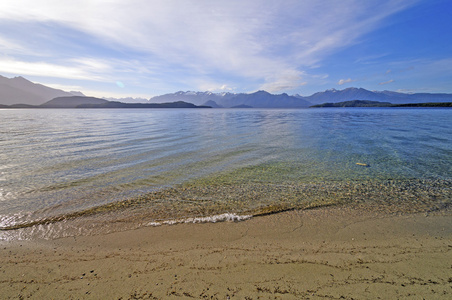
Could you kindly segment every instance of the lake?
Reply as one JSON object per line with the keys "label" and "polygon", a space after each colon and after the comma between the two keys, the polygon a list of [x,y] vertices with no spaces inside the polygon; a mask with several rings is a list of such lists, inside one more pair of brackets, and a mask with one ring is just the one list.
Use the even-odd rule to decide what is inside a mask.
{"label": "lake", "polygon": [[448,208],[451,202],[452,162],[452,109],[441,108],[331,108],[327,109],[19,109],[0,109],[0,239],[52,238],[83,234],[94,234],[169,223],[238,220],[279,211],[337,205],[377,207],[392,213],[425,212]]}

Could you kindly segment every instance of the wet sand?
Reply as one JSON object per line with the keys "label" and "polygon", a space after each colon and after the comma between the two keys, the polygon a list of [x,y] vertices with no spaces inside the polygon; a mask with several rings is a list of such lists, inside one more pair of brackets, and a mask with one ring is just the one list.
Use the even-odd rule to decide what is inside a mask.
{"label": "wet sand", "polygon": [[45,241],[2,242],[0,249],[0,299],[235,299],[415,299],[452,299],[452,211],[443,211],[427,214],[393,215],[336,207],[299,211],[293,211],[253,218],[245,222],[166,225],[97,236],[74,237]]}

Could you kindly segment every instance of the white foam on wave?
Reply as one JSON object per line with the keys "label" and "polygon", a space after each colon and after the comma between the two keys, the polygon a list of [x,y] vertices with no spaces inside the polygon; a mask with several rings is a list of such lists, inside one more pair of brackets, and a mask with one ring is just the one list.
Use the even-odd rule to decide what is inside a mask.
{"label": "white foam on wave", "polygon": [[226,213],[218,215],[203,217],[198,217],[182,219],[170,220],[159,222],[151,222],[146,225],[150,226],[173,225],[177,224],[190,223],[205,223],[228,222],[235,222],[244,221],[252,218],[252,215],[240,215],[229,213]]}

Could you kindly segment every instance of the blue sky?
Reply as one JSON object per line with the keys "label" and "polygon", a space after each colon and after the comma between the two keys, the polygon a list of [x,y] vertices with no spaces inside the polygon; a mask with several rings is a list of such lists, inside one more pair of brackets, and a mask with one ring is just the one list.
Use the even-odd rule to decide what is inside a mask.
{"label": "blue sky", "polygon": [[389,0],[360,0],[248,1],[172,0],[83,0],[73,1],[51,0],[16,0],[0,2],[0,76],[23,76],[31,81],[66,90],[77,90],[91,96],[104,97],[149,97],[181,90],[224,92],[252,92],[263,89],[269,92],[307,95],[330,88],[342,89],[353,86],[374,90],[388,90],[410,92],[452,93],[452,0]]}

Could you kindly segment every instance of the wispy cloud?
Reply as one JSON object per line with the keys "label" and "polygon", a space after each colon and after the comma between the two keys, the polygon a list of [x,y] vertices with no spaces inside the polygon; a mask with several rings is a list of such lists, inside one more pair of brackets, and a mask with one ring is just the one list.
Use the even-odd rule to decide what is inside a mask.
{"label": "wispy cloud", "polygon": [[379,85],[384,85],[389,84],[395,81],[392,79],[384,82],[380,82]]}
{"label": "wispy cloud", "polygon": [[[380,26],[385,18],[411,5],[414,1],[371,1],[345,0],[340,2],[323,0],[309,1],[288,0],[283,2],[229,0],[225,1],[192,0],[180,1],[156,0],[112,0],[108,1],[80,0],[70,5],[66,2],[57,0],[18,0],[14,1],[2,1],[0,5],[0,19],[11,26],[20,23],[24,30],[21,34],[25,40],[15,40],[7,46],[11,51],[5,50],[6,55],[0,63],[0,72],[16,73],[79,79],[116,81],[115,76],[136,76],[146,74],[147,85],[156,86],[163,84],[157,80],[165,80],[174,85],[202,84],[202,78],[209,78],[219,87],[228,82],[246,82],[237,88],[265,89],[272,92],[296,88],[306,84],[310,67],[320,63],[333,52],[357,43],[360,37]],[[25,28],[38,23],[48,25],[44,36]],[[15,56],[14,49],[28,49],[28,56]],[[0,41],[9,40],[8,32],[0,30]],[[50,53],[44,62],[39,52]],[[30,40],[39,44],[40,49],[33,49]],[[76,44],[81,35],[85,42]],[[131,61],[129,69],[126,65],[127,60]],[[87,52],[91,53],[92,58],[87,58]],[[79,58],[74,48],[81,53]],[[65,49],[65,43],[72,48]],[[58,47],[58,52],[51,49]]]}
{"label": "wispy cloud", "polygon": [[6,37],[2,37],[0,34],[0,53],[17,53],[15,54],[21,53],[25,51],[24,47]]}
{"label": "wispy cloud", "polygon": [[356,81],[357,80],[353,80],[350,78],[346,79],[340,79],[337,84],[339,85],[343,85],[344,84]]}
{"label": "wispy cloud", "polygon": [[13,59],[0,59],[0,72],[17,74],[30,75],[37,75],[41,76],[45,74],[45,76],[50,77],[74,79],[89,80],[101,81],[105,79],[100,75],[96,75],[91,73],[87,70],[86,65],[80,64],[74,64],[70,66],[61,65],[43,62],[35,62],[21,61]]}

